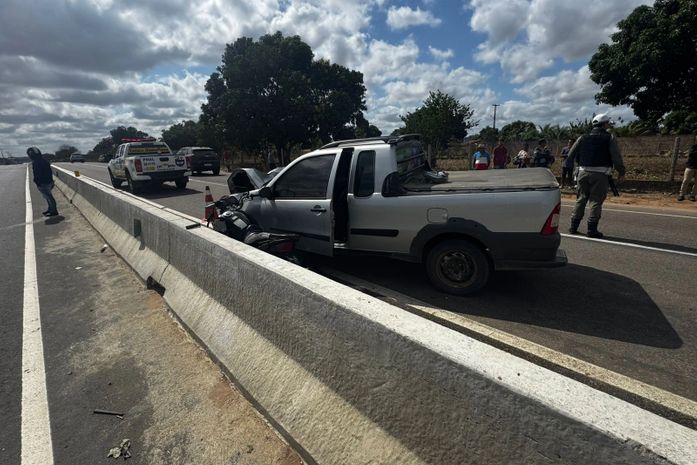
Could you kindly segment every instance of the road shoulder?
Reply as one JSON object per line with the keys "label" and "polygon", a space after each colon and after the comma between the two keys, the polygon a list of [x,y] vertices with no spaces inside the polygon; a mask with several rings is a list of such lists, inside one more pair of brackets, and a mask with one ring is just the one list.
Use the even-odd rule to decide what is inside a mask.
{"label": "road shoulder", "polygon": [[[133,464],[187,463],[301,464],[301,460],[241,394],[222,374],[220,370],[171,318],[162,299],[155,291],[146,289],[131,270],[108,247],[103,250],[103,240],[59,192],[55,192],[61,215],[47,220],[39,219],[43,200],[32,188],[34,205],[38,276],[55,463],[99,463],[107,461],[107,452],[125,439],[130,439]],[[95,409],[124,414],[122,418],[108,414],[94,414]]]}

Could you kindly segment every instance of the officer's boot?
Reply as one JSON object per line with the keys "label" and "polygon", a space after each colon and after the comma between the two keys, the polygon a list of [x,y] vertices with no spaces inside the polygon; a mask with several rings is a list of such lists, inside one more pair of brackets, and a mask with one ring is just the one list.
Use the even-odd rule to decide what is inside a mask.
{"label": "officer's boot", "polygon": [[568,230],[570,234],[578,234],[578,228],[580,225],[581,220],[573,219],[572,218],[571,223],[569,230]]}
{"label": "officer's boot", "polygon": [[598,222],[588,222],[587,227],[588,227],[587,236],[592,238],[596,238],[600,239],[604,237],[602,233],[598,231]]}

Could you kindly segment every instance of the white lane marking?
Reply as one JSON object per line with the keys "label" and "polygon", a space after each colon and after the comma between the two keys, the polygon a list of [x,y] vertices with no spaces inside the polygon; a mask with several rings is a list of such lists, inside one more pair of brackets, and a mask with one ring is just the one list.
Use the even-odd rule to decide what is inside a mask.
{"label": "white lane marking", "polygon": [[27,166],[26,185],[25,248],[24,273],[23,321],[22,356],[22,394],[21,417],[21,465],[50,465],[54,463],[53,455],[45,371],[37,277],[32,204],[30,194],[29,169]]}
{"label": "white lane marking", "polygon": [[567,238],[597,242],[610,245],[616,245],[621,246],[641,249],[687,256],[697,258],[697,253],[686,252],[668,249],[646,246],[632,243],[609,240],[590,238],[586,236],[561,233],[561,236]]}
{"label": "white lane marking", "polygon": [[226,184],[220,183],[207,181],[203,181],[196,179],[192,179],[190,176],[189,181],[191,182],[195,182],[203,184],[210,184],[222,186],[227,188],[229,186]]}
{"label": "white lane marking", "polygon": [[[688,219],[697,220],[697,216],[682,215],[674,214],[656,213],[639,211],[635,210],[630,210],[607,208],[603,207],[603,211],[608,211],[626,213],[631,213],[647,215],[652,216],[669,217],[674,218]],[[573,208],[575,204],[562,204],[562,207]]]}

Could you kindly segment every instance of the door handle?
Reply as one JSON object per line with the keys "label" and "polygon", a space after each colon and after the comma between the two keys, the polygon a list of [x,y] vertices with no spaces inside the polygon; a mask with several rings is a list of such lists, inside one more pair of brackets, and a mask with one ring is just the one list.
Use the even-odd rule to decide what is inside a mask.
{"label": "door handle", "polygon": [[326,208],[324,208],[318,205],[315,205],[310,211],[318,213],[322,213],[327,211]]}

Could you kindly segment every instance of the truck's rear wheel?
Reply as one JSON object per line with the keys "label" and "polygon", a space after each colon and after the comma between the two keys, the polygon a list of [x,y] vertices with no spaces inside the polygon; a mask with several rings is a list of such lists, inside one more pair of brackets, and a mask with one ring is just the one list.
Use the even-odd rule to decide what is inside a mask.
{"label": "truck's rear wheel", "polygon": [[133,180],[128,172],[126,172],[127,183],[128,185],[129,191],[133,194],[138,194],[141,190],[141,186],[139,182]]}
{"label": "truck's rear wheel", "polygon": [[188,178],[184,177],[183,178],[179,178],[175,180],[175,184],[177,188],[181,189],[185,189],[188,182]]}
{"label": "truck's rear wheel", "polygon": [[465,240],[448,240],[435,245],[430,251],[426,259],[426,271],[430,280],[435,287],[450,294],[463,295],[473,293],[479,290],[487,283],[490,272],[490,265],[483,251],[476,245]]}
{"label": "truck's rear wheel", "polygon": [[122,180],[120,180],[114,177],[110,169],[108,169],[108,171],[111,183],[114,188],[120,188],[122,184]]}

